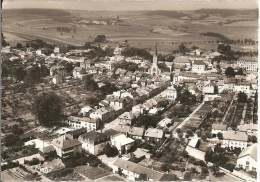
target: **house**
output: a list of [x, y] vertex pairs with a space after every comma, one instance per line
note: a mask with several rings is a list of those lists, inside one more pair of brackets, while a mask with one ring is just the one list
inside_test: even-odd
[[80, 135], [81, 135], [88, 132], [89, 131], [85, 128], [80, 128], [78, 129], [72, 130], [67, 132], [66, 135], [67, 133], [68, 138], [74, 139], [78, 139]]
[[249, 97], [250, 93], [250, 83], [248, 82], [237, 82], [237, 83], [234, 88], [234, 91], [238, 93], [241, 92], [243, 92], [246, 93]]
[[233, 92], [235, 88], [236, 82], [237, 82], [236, 78], [224, 78], [224, 90], [225, 90]]
[[217, 85], [211, 80], [207, 80], [203, 82], [205, 83], [204, 84], [202, 92], [205, 94], [213, 94], [217, 93]]
[[131, 125], [133, 119], [135, 118], [132, 112], [125, 112], [118, 117], [119, 121], [119, 124], [124, 125]]
[[82, 79], [83, 75], [86, 74], [86, 70], [84, 68], [80, 67], [75, 67], [73, 70], [73, 77], [77, 79], [78, 78]]
[[82, 149], [82, 143], [80, 142], [76, 139], [71, 139], [67, 137], [69, 136], [63, 135], [58, 138], [51, 141], [51, 145], [53, 146], [56, 151], [58, 157], [59, 156], [61, 158], [66, 158], [76, 153], [81, 153]]
[[192, 139], [191, 139], [185, 149], [186, 152], [191, 156], [197, 159], [202, 160], [204, 161], [205, 159], [205, 152], [200, 150], [199, 147], [201, 143], [201, 140], [198, 138], [194, 138]]
[[91, 118], [83, 117], [70, 116], [69, 118], [68, 116], [68, 120], [67, 122], [69, 125], [70, 126], [74, 128], [86, 128], [87, 130], [88, 131], [95, 130], [99, 129], [100, 123], [100, 119], [96, 118], [92, 119]]
[[64, 82], [65, 78], [65, 77], [60, 74], [55, 74], [57, 75], [54, 75], [52, 80], [53, 84], [60, 84]]
[[115, 146], [118, 150], [120, 154], [125, 154], [129, 153], [129, 151], [134, 145], [135, 140], [131, 139], [133, 138], [128, 138], [126, 135], [122, 134], [117, 134], [119, 135], [112, 136], [111, 139], [111, 145]]
[[119, 134], [120, 133], [114, 130], [110, 129], [102, 133], [97, 132], [95, 131], [91, 131], [79, 136], [79, 141], [82, 142], [82, 148], [88, 152], [94, 155], [98, 155], [102, 153], [104, 148], [107, 144], [110, 144], [111, 146], [111, 137]]
[[155, 128], [149, 128], [145, 131], [144, 138], [145, 140], [151, 142], [162, 142], [164, 140], [165, 134], [163, 130]]
[[177, 66], [181, 66], [183, 68], [187, 70], [191, 68], [192, 63], [190, 59], [186, 56], [180, 56], [178, 57], [177, 57], [173, 60], [174, 64], [174, 68]]
[[258, 132], [258, 124], [255, 124], [252, 123], [248, 124], [238, 125], [238, 127], [237, 127], [239, 131], [244, 132], [248, 135], [253, 136], [251, 135], [257, 136]]
[[126, 135], [127, 137], [130, 129], [130, 126], [124, 125], [117, 125], [115, 126], [114, 126], [113, 130], [117, 131]]
[[84, 61], [80, 62], [80, 67], [86, 69], [86, 70], [94, 66], [95, 64], [94, 60], [90, 59], [85, 59]]
[[61, 45], [59, 46], [55, 46], [54, 49], [54, 53], [58, 54], [65, 53], [68, 51], [68, 47], [65, 45]]
[[90, 118], [95, 119], [99, 118], [102, 122], [107, 122], [113, 120], [115, 117], [115, 111], [110, 107], [102, 107], [98, 109], [97, 110], [90, 114]]
[[166, 118], [162, 119], [157, 125], [157, 127], [162, 128], [164, 128], [171, 124], [172, 124], [172, 119]]
[[166, 91], [161, 92], [160, 96], [161, 96], [166, 99], [169, 100], [174, 101], [177, 97], [177, 92], [173, 85], [169, 87], [165, 90]]
[[39, 153], [43, 158], [44, 156], [44, 160], [45, 159], [52, 156], [55, 157], [56, 153], [56, 152], [55, 148], [51, 145], [47, 146], [45, 146], [41, 148], [39, 148]]
[[116, 160], [111, 167], [112, 167], [114, 173], [118, 173], [121, 172], [128, 180], [135, 181], [141, 180], [142, 181], [175, 181], [179, 179], [175, 176], [177, 175], [167, 174], [163, 173], [140, 165], [133, 162], [127, 161], [124, 160], [119, 158], [119, 159]]
[[89, 132], [79, 136], [79, 141], [82, 142], [82, 148], [88, 152], [94, 155], [98, 155], [102, 153], [104, 148], [106, 145], [107, 144], [111, 144], [110, 137], [104, 133], [100, 133], [95, 131], [91, 131]]
[[200, 60], [194, 60], [192, 64], [192, 72], [195, 72], [200, 73], [206, 71], [206, 63], [205, 65], [204, 61]]
[[136, 115], [144, 114], [145, 110], [145, 109], [142, 104], [137, 104], [139, 105], [134, 105], [132, 108], [132, 112], [135, 116]]
[[258, 70], [258, 61], [257, 57], [253, 57], [245, 56], [246, 57], [242, 57], [238, 59], [237, 63], [238, 67], [242, 68], [249, 72], [257, 72]]
[[237, 159], [236, 167], [241, 168], [242, 168], [247, 171], [257, 171], [257, 143], [256, 143], [252, 145], [243, 149], [242, 151], [239, 155]]
[[224, 132], [223, 131], [223, 136], [222, 147], [225, 148], [232, 148], [230, 149], [238, 148], [243, 149], [247, 147], [248, 137], [246, 133], [244, 132], [229, 130]]
[[212, 137], [217, 137], [218, 132], [219, 133], [222, 133], [222, 135], [224, 131], [227, 131], [227, 125], [226, 124], [218, 123], [213, 123], [212, 125], [212, 129], [211, 134], [212, 132]]
[[89, 116], [90, 113], [94, 112], [94, 109], [92, 107], [88, 106], [85, 106], [81, 108], [80, 113], [81, 114], [84, 116]]
[[145, 129], [142, 127], [132, 127], [130, 128], [128, 134], [129, 132], [129, 137], [133, 138], [134, 139], [142, 139], [144, 134]]

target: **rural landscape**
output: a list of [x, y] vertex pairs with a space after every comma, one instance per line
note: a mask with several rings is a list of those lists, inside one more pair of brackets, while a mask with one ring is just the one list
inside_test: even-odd
[[[250, 9], [226, 8], [205, 8], [203, 2], [200, 9], [182, 10], [152, 10], [145, 6], [142, 10], [110, 10], [103, 11], [71, 8], [45, 9], [38, 0], [34, 8], [24, 6], [20, 8], [3, 8], [2, 15], [1, 84], [2, 82], [1, 107], [1, 181], [188, 181], [257, 181], [258, 175], [257, 149], [258, 144], [258, 6]], [[71, 4], [84, 3], [80, 0]], [[65, 4], [70, 1], [60, 0]]]

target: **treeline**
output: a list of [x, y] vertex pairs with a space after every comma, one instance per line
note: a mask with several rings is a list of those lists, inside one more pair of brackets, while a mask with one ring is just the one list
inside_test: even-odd
[[231, 43], [232, 41], [232, 40], [221, 34], [213, 32], [207, 32], [205, 33], [201, 33], [202, 36], [215, 37], [222, 41], [226, 43]]
[[122, 50], [122, 55], [126, 57], [129, 57], [138, 56], [148, 60], [151, 59], [152, 59], [152, 55], [147, 50], [138, 48], [131, 47], [127, 49], [126, 48], [123, 52]]
[[145, 15], [150, 16], [155, 16], [153, 15], [157, 16], [155, 15], [163, 16], [171, 18], [180, 18], [186, 16], [190, 17], [190, 15], [189, 14], [181, 13], [183, 12], [173, 11], [162, 10], [159, 10], [155, 11], [151, 11], [145, 12]]
[[252, 14], [257, 17], [258, 17], [258, 9], [236, 9], [238, 10], [232, 9], [198, 9], [200, 10], [195, 10], [196, 13], [207, 14], [212, 15], [216, 15], [216, 14], [221, 16], [224, 17], [240, 15], [248, 15]]

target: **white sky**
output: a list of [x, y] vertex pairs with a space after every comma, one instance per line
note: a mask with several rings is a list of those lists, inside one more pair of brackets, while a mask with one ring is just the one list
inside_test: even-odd
[[258, 0], [3, 0], [3, 9], [24, 8], [43, 8], [64, 9], [87, 10], [104, 10], [121, 11], [144, 10], [188, 10], [206, 8], [232, 9], [245, 9], [258, 8]]

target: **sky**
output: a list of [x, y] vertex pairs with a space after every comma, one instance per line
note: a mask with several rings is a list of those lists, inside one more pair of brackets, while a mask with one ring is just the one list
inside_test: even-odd
[[27, 8], [40, 8], [63, 9], [84, 10], [101, 11], [99, 10], [118, 11], [128, 11], [151, 10], [189, 10], [205, 8], [233, 9], [254, 9], [258, 7], [258, 0], [3, 0], [2, 9]]

